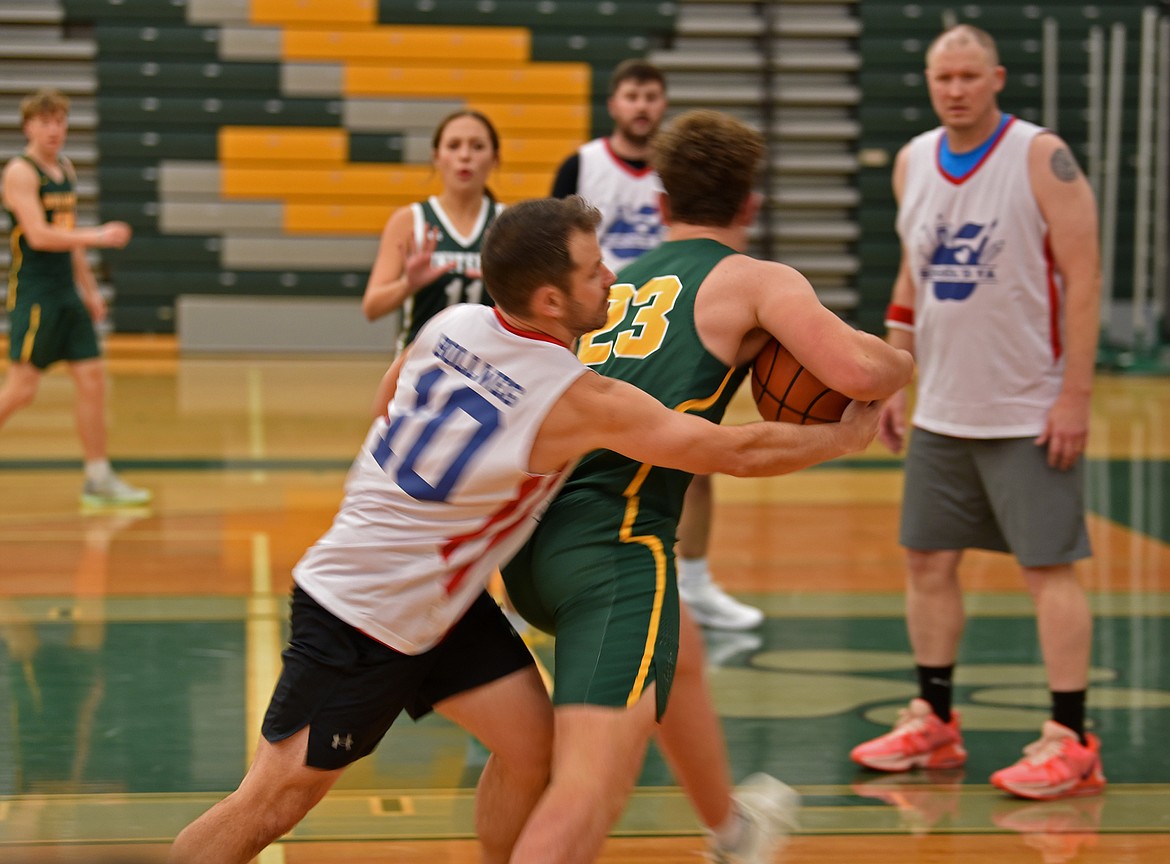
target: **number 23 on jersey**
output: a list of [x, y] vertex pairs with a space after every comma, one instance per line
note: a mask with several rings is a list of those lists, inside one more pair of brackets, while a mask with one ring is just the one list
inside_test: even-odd
[[[612, 356], [631, 359], [645, 359], [660, 348], [669, 326], [669, 313], [673, 310], [682, 286], [677, 276], [657, 276], [636, 289], [631, 283], [615, 283], [610, 289], [607, 321], [602, 328], [582, 337], [577, 356], [584, 365], [596, 365], [606, 361]], [[627, 317], [632, 305], [635, 312], [627, 323]]]

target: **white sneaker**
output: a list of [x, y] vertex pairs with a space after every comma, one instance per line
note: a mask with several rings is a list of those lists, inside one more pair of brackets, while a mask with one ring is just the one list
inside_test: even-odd
[[85, 481], [81, 498], [83, 506], [96, 508], [109, 507], [126, 507], [143, 506], [150, 503], [152, 496], [151, 491], [132, 486], [121, 479], [111, 472], [104, 481], [99, 482]]
[[696, 622], [702, 626], [718, 629], [735, 630], [746, 630], [758, 627], [763, 621], [766, 615], [759, 609], [741, 602], [730, 596], [708, 578], [696, 584], [686, 584], [680, 579], [679, 586], [680, 598], [687, 606]]
[[721, 849], [710, 837], [708, 859], [716, 864], [772, 864], [774, 855], [787, 841], [788, 835], [797, 829], [797, 814], [800, 804], [800, 795], [789, 786], [766, 774], [760, 773], [749, 776], [733, 793], [735, 805], [744, 821], [744, 828], [738, 843], [733, 849]]

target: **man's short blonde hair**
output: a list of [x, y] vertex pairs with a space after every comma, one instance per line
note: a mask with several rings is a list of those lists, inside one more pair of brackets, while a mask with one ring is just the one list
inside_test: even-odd
[[70, 106], [70, 101], [68, 97], [56, 89], [42, 89], [23, 98], [20, 104], [22, 124], [36, 117], [61, 113], [68, 114]]
[[986, 52], [990, 65], [994, 67], [1000, 65], [998, 51], [995, 39], [986, 31], [971, 24], [959, 24], [944, 31], [931, 42], [926, 52], [926, 59], [929, 66], [931, 54], [938, 48], [944, 45], [949, 46], [961, 46], [969, 44], [976, 44]]

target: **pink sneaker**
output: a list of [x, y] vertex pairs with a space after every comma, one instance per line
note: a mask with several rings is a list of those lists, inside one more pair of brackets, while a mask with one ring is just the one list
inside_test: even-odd
[[921, 698], [913, 698], [906, 709], [901, 710], [892, 731], [857, 746], [851, 751], [850, 758], [859, 764], [875, 770], [891, 772], [906, 771], [916, 767], [934, 769], [960, 767], [966, 762], [967, 754], [963, 746], [957, 713], [953, 711], [951, 720], [945, 723], [935, 714], [929, 704]]
[[1087, 746], [1081, 744], [1075, 732], [1050, 719], [1043, 724], [1041, 739], [1024, 747], [1025, 756], [1012, 766], [995, 772], [990, 778], [993, 785], [1018, 797], [1041, 800], [1097, 794], [1104, 790], [1106, 781], [1101, 769], [1100, 744], [1097, 736], [1087, 735]]

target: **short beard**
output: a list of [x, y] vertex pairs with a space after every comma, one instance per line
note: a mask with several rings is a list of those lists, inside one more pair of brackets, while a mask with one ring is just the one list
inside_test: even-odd
[[653, 126], [647, 134], [641, 134], [635, 133], [629, 125], [620, 125], [618, 130], [625, 139], [638, 148], [645, 148], [659, 129]]

